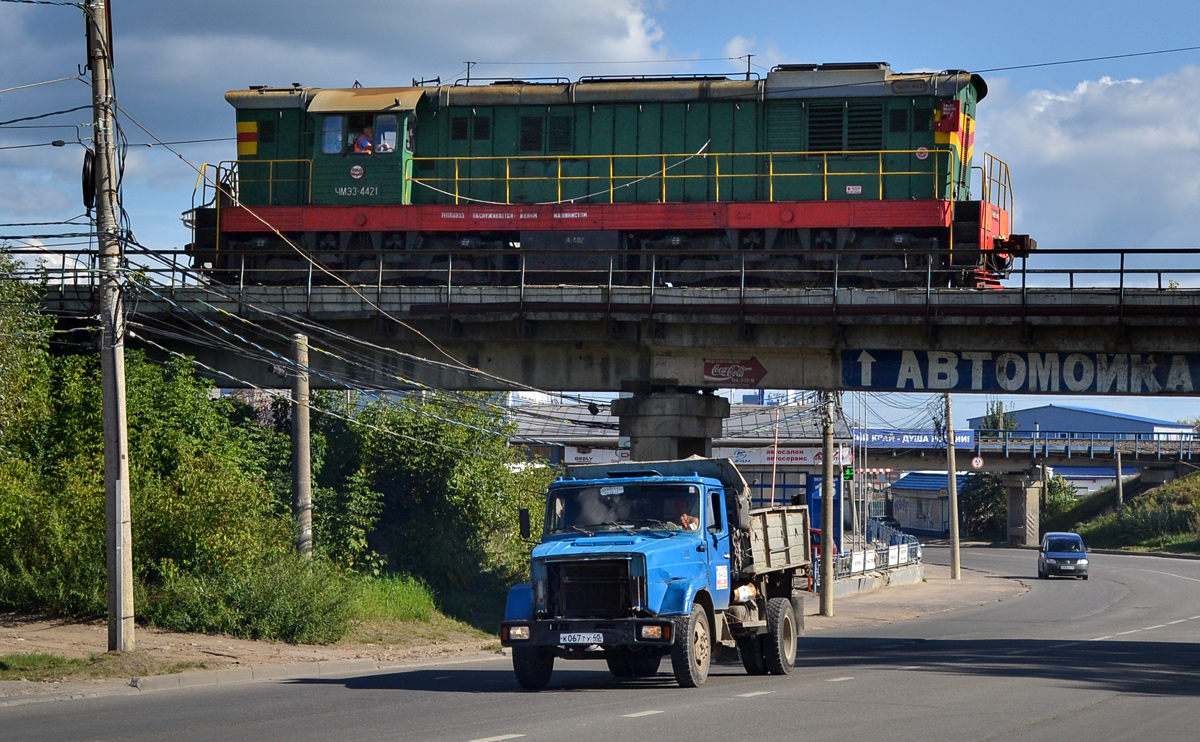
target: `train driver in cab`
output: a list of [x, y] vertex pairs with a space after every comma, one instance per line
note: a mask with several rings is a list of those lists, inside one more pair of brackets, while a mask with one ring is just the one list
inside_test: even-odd
[[355, 154], [372, 154], [374, 129], [370, 126], [366, 126], [355, 142], [354, 149]]

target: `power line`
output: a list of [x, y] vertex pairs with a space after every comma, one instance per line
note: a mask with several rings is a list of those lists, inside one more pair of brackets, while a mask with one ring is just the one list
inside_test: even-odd
[[1058, 66], [1108, 60], [1132, 58], [1195, 51], [1200, 50], [1200, 45], [1187, 47], [1129, 53], [1047, 62], [974, 70], [977, 73], [987, 73]]
[[[408, 441], [483, 458], [492, 459], [486, 452], [467, 449], [438, 442], [423, 439], [369, 423], [310, 404], [305, 405], [309, 410]], [[275, 397], [291, 399], [286, 393], [279, 390], [265, 388], [204, 363], [196, 359], [166, 347], [150, 339], [129, 331], [128, 334], [172, 356], [186, 361], [211, 373], [220, 375], [237, 383]]]
[[[91, 110], [93, 106], [85, 105], [31, 116], [13, 119], [5, 121], [0, 121], [0, 126], [4, 126], [25, 121], [37, 120], [82, 110]], [[13, 1], [11, 0], [0, 0], [1, 1]]]
[[0, 89], [0, 94], [19, 90], [26, 89], [68, 81], [81, 79], [81, 76], [72, 76], [41, 82], [17, 86], [4, 89]]

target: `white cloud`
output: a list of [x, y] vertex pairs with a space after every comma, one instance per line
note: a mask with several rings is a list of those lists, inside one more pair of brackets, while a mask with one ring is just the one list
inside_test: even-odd
[[1107, 247], [1200, 247], [1200, 228], [1193, 216], [1200, 211], [1200, 97], [1186, 92], [1200, 90], [1200, 67], [1190, 66], [1153, 80], [1116, 80], [1106, 77], [1081, 83], [1069, 91], [1037, 90], [1015, 99], [1001, 83], [996, 98], [985, 100], [980, 109], [980, 144], [1010, 162], [1016, 195], [1018, 230], [1031, 232], [1043, 247], [1066, 248]]

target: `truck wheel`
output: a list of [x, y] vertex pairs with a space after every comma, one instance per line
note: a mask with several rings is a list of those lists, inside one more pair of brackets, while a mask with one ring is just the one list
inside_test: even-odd
[[672, 666], [675, 678], [681, 687], [698, 687], [704, 684], [708, 674], [711, 656], [710, 630], [707, 615], [702, 605], [694, 604], [690, 615], [678, 621], [671, 653]]
[[513, 647], [513, 667], [519, 686], [527, 690], [541, 690], [547, 686], [551, 677], [555, 658], [551, 649], [544, 647]]
[[765, 660], [770, 673], [778, 675], [789, 674], [793, 668], [797, 650], [797, 636], [793, 611], [791, 601], [786, 598], [771, 598], [768, 602], [766, 616], [768, 632], [763, 638]]
[[762, 636], [757, 634], [756, 636], [744, 637], [737, 640], [737, 646], [743, 665], [748, 675], [765, 675], [769, 673], [765, 657]]
[[629, 655], [628, 660], [630, 670], [633, 677], [651, 677], [657, 675], [661, 664], [662, 656], [658, 654], [654, 654], [649, 650], [644, 650], [640, 652], [635, 651]]
[[632, 669], [629, 654], [624, 650], [610, 649], [605, 651], [605, 660], [610, 671], [613, 676], [619, 678], [626, 678], [630, 677], [634, 674]]

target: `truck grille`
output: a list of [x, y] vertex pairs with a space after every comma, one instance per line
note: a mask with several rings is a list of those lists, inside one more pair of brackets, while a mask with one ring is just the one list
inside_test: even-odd
[[627, 560], [598, 560], [588, 561], [547, 563], [554, 616], [566, 618], [615, 618], [629, 615], [635, 591]]

